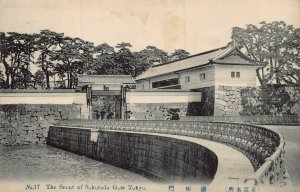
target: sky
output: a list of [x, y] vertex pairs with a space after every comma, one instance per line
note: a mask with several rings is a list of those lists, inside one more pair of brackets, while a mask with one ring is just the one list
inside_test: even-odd
[[133, 45], [132, 50], [137, 51], [144, 49], [147, 45], [153, 45], [170, 53], [177, 49], [184, 49], [194, 54], [223, 46], [230, 42], [231, 30], [234, 26], [244, 27], [248, 24], [253, 24], [257, 25], [262, 21], [273, 22], [271, 21], [281, 20], [300, 28], [300, 0], [189, 0], [0, 0], [0, 31], [5, 32], [37, 33], [41, 30], [46, 29], [64, 33], [68, 36], [73, 37], [78, 37], [96, 44], [108, 43], [109, 45], [114, 46], [118, 43], [123, 42], [128, 42]]

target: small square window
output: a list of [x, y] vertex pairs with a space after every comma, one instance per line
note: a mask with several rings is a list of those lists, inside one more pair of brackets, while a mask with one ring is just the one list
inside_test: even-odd
[[236, 78], [240, 78], [240, 72], [236, 72]]
[[200, 80], [202, 80], [206, 79], [205, 73], [201, 73], [200, 76]]
[[104, 91], [109, 91], [109, 86], [105, 85], [104, 86]]
[[231, 72], [231, 78], [235, 78], [235, 72]]
[[186, 84], [187, 83], [190, 82], [190, 76], [186, 76], [185, 79]]

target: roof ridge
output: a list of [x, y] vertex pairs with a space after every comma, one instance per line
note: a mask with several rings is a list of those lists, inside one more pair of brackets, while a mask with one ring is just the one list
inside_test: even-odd
[[257, 62], [249, 57], [243, 53], [235, 42], [232, 42], [229, 46], [231, 47], [227, 47], [231, 49], [230, 50], [226, 52], [226, 50], [223, 50], [225, 51], [221, 53], [211, 60], [214, 62], [217, 62], [217, 60], [223, 59], [228, 55], [234, 51], [236, 50], [240, 55], [240, 56], [246, 60], [250, 61], [251, 62], [257, 63]]
[[[224, 57], [224, 59], [231, 55], [231, 54], [236, 52], [245, 64], [251, 63], [254, 62], [241, 51], [239, 46], [234, 42], [230, 42], [225, 46], [196, 54], [182, 59], [172, 61], [157, 65], [151, 67], [135, 78], [137, 80], [147, 79], [147, 78], [164, 74], [169, 73], [173, 73], [177, 71], [185, 70], [190, 69], [197, 67], [201, 67], [220, 62], [221, 62]], [[233, 61], [232, 65], [235, 65], [238, 60], [237, 58], [237, 61]], [[189, 59], [193, 57], [196, 57], [193, 59]]]
[[218, 55], [211, 59], [213, 61], [217, 60], [221, 58], [225, 57], [237, 48], [235, 44], [232, 43], [225, 48], [227, 49], [223, 49], [225, 50]]
[[188, 59], [194, 57], [206, 54], [213, 52], [218, 51], [222, 49], [224, 49], [228, 47], [228, 45], [218, 48], [210, 50], [203, 52], [202, 52], [192, 55], [189, 56], [181, 59], [170, 61], [160, 64], [152, 66], [152, 68], [160, 66], [169, 64], [175, 62]]
[[87, 77], [85, 76], [92, 77], [101, 77], [99, 76], [104, 77], [110, 76], [111, 77], [121, 76], [132, 77], [132, 75], [88, 75], [82, 74], [78, 76], [81, 77], [85, 77], [83, 76]]

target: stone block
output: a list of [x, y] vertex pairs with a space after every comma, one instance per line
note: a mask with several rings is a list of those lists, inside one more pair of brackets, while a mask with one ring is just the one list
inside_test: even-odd
[[224, 86], [224, 89], [227, 90], [231, 90], [233, 88], [230, 86]]
[[224, 96], [224, 100], [225, 102], [229, 102], [229, 96]]

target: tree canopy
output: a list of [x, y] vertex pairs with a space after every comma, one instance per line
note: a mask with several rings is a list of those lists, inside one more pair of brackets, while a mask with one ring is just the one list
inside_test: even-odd
[[129, 42], [120, 42], [115, 46], [111, 46], [106, 43], [95, 45], [91, 42], [78, 38], [68, 37], [63, 34], [52, 31], [46, 29], [34, 34], [25, 34], [13, 32], [4, 33], [0, 31], [0, 88], [54, 88], [52, 81], [56, 84], [56, 87], [65, 88], [76, 88], [79, 74], [94, 74], [98, 75], [113, 74], [122, 74], [131, 75], [135, 77], [153, 65], [177, 59], [183, 58], [189, 55], [187, 51], [180, 49], [176, 50], [170, 55], [166, 52], [154, 46], [148, 46], [140, 51], [134, 52], [131, 50], [132, 46]]
[[296, 28], [292, 25], [288, 25], [282, 21], [275, 21], [270, 23], [265, 22], [261, 22], [259, 26], [256, 26], [251, 24], [246, 26], [246, 28], [234, 27], [232, 31], [232, 38], [235, 43], [242, 48], [247, 56], [255, 61], [264, 65], [264, 67], [257, 70], [257, 75], [259, 80], [262, 85], [268, 85], [272, 84], [281, 85], [300, 85], [300, 29]]
[[[11, 32], [5, 33], [0, 31], [0, 80], [1, 88], [25, 88], [34, 87], [51, 88], [50, 79], [56, 78], [56, 83], [65, 88], [72, 88], [76, 87], [78, 74], [124, 74], [131, 75], [135, 77], [153, 65], [159, 64], [184, 58], [190, 55], [188, 52], [182, 49], [177, 49], [171, 54], [154, 46], [149, 46], [139, 51], [133, 52], [131, 43], [125, 42], [118, 43], [115, 47], [105, 43], [98, 45], [94, 45], [94, 43], [78, 38], [68, 37], [63, 34], [48, 30], [42, 30], [38, 33], [30, 34]], [[257, 26], [250, 24], [244, 28], [234, 27], [232, 31], [232, 40], [243, 50], [245, 54], [255, 62], [260, 63], [264, 66], [257, 70], [257, 76], [262, 85], [276, 84], [277, 85], [300, 85], [300, 29], [281, 21], [275, 21], [270, 23], [262, 22]]]

